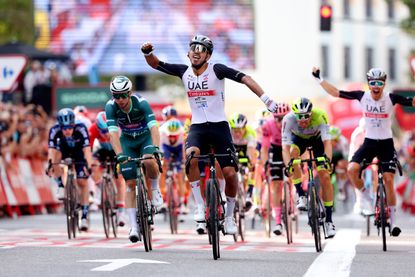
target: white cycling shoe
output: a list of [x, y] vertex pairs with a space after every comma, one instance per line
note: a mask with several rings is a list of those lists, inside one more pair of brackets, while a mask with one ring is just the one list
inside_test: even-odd
[[196, 207], [194, 214], [194, 220], [197, 222], [205, 222], [205, 206], [202, 204], [198, 204]]
[[87, 218], [82, 218], [81, 221], [80, 230], [83, 231], [88, 231], [89, 226]]
[[399, 236], [400, 232], [401, 234], [401, 230], [398, 226], [394, 225], [393, 224], [391, 231], [391, 235], [395, 237]]
[[159, 189], [155, 189], [153, 190], [152, 191], [152, 202], [156, 209], [159, 210], [163, 205], [163, 199], [161, 193]]
[[205, 223], [197, 223], [196, 228], [196, 232], [200, 235], [202, 235], [206, 233], [206, 227]]
[[121, 212], [117, 211], [118, 225], [118, 226], [123, 227], [126, 223], [126, 217], [124, 213], [125, 212]]
[[133, 243], [134, 243], [138, 242], [139, 238], [139, 236], [137, 228], [132, 227], [129, 232], [129, 240]]
[[62, 201], [65, 200], [65, 188], [63, 187], [58, 187], [56, 195], [57, 199]]
[[228, 234], [233, 235], [237, 233], [237, 226], [235, 220], [233, 216], [228, 216], [230, 217], [225, 217], [224, 226], [225, 234]]
[[336, 232], [334, 224], [331, 222], [325, 222], [324, 225], [325, 223], [326, 237], [327, 238], [333, 238], [336, 234]]
[[282, 235], [282, 231], [283, 227], [282, 229], [282, 224], [279, 224], [275, 225], [273, 229], [273, 233], [278, 236]]
[[296, 206], [298, 210], [303, 211], [307, 211], [307, 198], [304, 196], [299, 196], [297, 200], [297, 204]]

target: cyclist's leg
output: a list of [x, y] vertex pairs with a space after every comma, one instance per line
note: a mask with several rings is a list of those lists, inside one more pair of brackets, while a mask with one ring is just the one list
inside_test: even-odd
[[[333, 201], [334, 197], [334, 190], [332, 185], [329, 171], [328, 171], [324, 162], [317, 162], [317, 169], [320, 182], [322, 195], [323, 204], [325, 208], [326, 212], [326, 222], [332, 222]], [[319, 139], [313, 141], [313, 147], [314, 157], [320, 157], [324, 155], [324, 145], [323, 141], [319, 137]]]
[[[282, 213], [282, 209], [281, 205], [282, 201], [283, 177], [283, 165], [271, 165], [270, 171], [272, 182], [271, 190], [272, 194], [272, 207], [275, 218], [275, 222], [276, 226], [274, 228], [273, 232], [277, 235], [281, 235], [282, 233], [281, 217]], [[282, 146], [272, 145], [270, 150], [273, 153], [272, 158], [273, 156], [272, 162], [283, 162], [282, 155]]]
[[[302, 170], [300, 166], [301, 165], [294, 165], [293, 168], [293, 172], [291, 178], [293, 185], [295, 186], [298, 197], [297, 204], [297, 208], [301, 210], [305, 210], [306, 208], [306, 202], [305, 193], [302, 186]], [[294, 135], [292, 137], [292, 142], [293, 142], [290, 147], [290, 158], [293, 159], [299, 159], [301, 155], [305, 151], [307, 144], [308, 146], [308, 141]]]

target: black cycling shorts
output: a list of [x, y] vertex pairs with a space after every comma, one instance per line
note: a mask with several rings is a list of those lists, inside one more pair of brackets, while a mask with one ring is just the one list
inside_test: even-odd
[[87, 171], [87, 163], [84, 157], [84, 155], [83, 150], [76, 149], [72, 150], [67, 150], [66, 148], [62, 148], [60, 149], [62, 156], [62, 160], [66, 159], [67, 158], [71, 158], [75, 164], [75, 169], [77, 176], [77, 178], [82, 179], [86, 179], [90, 176], [89, 175]]
[[[202, 155], [210, 152], [211, 148], [213, 148], [215, 154], [227, 154], [229, 148], [232, 152], [236, 152], [233, 145], [232, 138], [228, 122], [226, 120], [221, 122], [209, 122], [198, 124], [192, 124], [190, 127], [189, 133], [185, 144], [185, 148], [196, 147], [200, 149]], [[231, 166], [237, 168], [236, 162], [230, 157], [216, 157], [222, 169], [223, 167]]]
[[[392, 161], [395, 155], [394, 143], [392, 138], [388, 139], [380, 140], [365, 138], [364, 142], [360, 147], [354, 154], [351, 160], [351, 162], [361, 163], [365, 158], [367, 162], [371, 162], [376, 156], [381, 162], [387, 162]], [[382, 166], [383, 172], [395, 173], [395, 166], [386, 164]]]
[[[277, 164], [275, 165], [271, 164], [270, 167], [271, 180], [279, 181], [283, 180], [283, 169], [284, 165], [282, 164]], [[269, 152], [272, 153], [272, 162], [281, 162], [283, 161], [282, 152], [282, 146], [280, 145], [274, 145], [272, 143]]]

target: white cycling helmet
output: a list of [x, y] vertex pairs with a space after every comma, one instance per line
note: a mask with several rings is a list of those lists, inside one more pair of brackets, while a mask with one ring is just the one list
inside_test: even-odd
[[368, 81], [373, 80], [380, 80], [385, 81], [387, 77], [387, 75], [384, 71], [379, 68], [371, 68], [367, 73], [367, 79]]
[[132, 83], [127, 77], [123, 76], [115, 76], [112, 80], [110, 86], [111, 93], [127, 93], [131, 91], [132, 87]]

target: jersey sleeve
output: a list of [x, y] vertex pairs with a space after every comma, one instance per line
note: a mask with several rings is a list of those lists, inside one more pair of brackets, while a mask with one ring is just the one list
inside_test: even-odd
[[109, 132], [116, 133], [118, 133], [118, 127], [117, 125], [115, 112], [114, 105], [114, 100], [109, 100], [106, 105], [105, 107], [105, 111], [106, 115], [108, 128]]
[[227, 78], [237, 82], [241, 83], [242, 78], [246, 75], [245, 74], [232, 68], [228, 67], [225, 65], [218, 63], [213, 66], [213, 69], [218, 79], [223, 80], [221, 79]]
[[282, 134], [281, 142], [282, 140], [282, 145], [290, 145], [294, 142], [292, 142], [292, 138], [291, 129], [293, 124], [295, 120], [296, 119], [291, 116], [287, 115], [288, 116], [284, 116], [282, 123]]
[[340, 90], [339, 93], [339, 97], [342, 98], [350, 100], [358, 100], [360, 101], [364, 94], [364, 91], [344, 91]]
[[162, 62], [160, 61], [156, 69], [167, 74], [175, 76], [182, 78], [182, 77], [184, 73], [188, 68], [188, 65], [180, 64], [173, 64]]
[[404, 106], [413, 106], [412, 104], [413, 98], [411, 97], [405, 97], [401, 95], [391, 93], [389, 96], [393, 104], [393, 105], [398, 104], [400, 104]]
[[322, 141], [331, 140], [331, 136], [329, 132], [329, 125], [328, 118], [327, 114], [323, 111], [321, 111], [320, 120], [319, 118], [320, 123], [319, 128]]
[[146, 124], [147, 122], [147, 126], [150, 130], [153, 127], [158, 125], [157, 121], [153, 112], [149, 104], [146, 99], [142, 98], [139, 98], [140, 104], [140, 109], [144, 112], [145, 116]]

